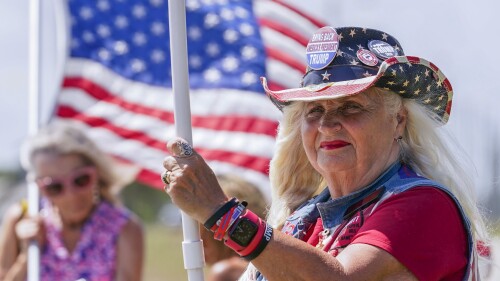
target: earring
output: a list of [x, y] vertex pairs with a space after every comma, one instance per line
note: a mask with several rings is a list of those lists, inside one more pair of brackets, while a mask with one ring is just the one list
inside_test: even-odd
[[396, 140], [396, 142], [400, 143], [403, 138], [404, 137], [400, 136], [394, 140]]

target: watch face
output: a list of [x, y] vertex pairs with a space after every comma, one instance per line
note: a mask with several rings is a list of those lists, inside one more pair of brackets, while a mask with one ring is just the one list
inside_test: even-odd
[[234, 226], [234, 227], [229, 234], [229, 237], [240, 246], [248, 246], [252, 239], [255, 235], [257, 233], [258, 227], [255, 223], [247, 219], [243, 218]]

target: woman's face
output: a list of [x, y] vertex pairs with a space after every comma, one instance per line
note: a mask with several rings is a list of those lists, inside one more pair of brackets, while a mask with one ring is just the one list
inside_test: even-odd
[[36, 181], [40, 189], [42, 195], [50, 200], [53, 205], [57, 208], [64, 224], [79, 224], [86, 220], [89, 216], [95, 203], [94, 195], [97, 190], [97, 174], [95, 168], [85, 163], [80, 155], [74, 154], [57, 155], [49, 153], [40, 153], [34, 156], [34, 165], [36, 176]]
[[397, 159], [399, 151], [395, 138], [402, 135], [406, 119], [397, 117], [397, 114], [403, 114], [403, 109], [399, 113], [389, 114], [385, 107], [381, 97], [373, 93], [361, 93], [356, 95], [334, 100], [308, 102], [306, 105], [301, 124], [301, 131], [304, 148], [308, 158], [314, 168], [328, 181], [337, 177], [341, 177], [352, 183], [354, 178], [362, 186], [368, 184], [373, 180], [385, 169]]

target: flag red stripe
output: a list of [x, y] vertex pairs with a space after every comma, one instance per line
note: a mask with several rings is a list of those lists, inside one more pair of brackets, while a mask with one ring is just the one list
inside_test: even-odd
[[271, 0], [274, 2], [279, 4], [296, 13], [306, 19], [319, 28], [320, 28], [327, 25], [326, 24], [311, 17], [300, 10], [288, 4], [281, 0]]
[[[278, 125], [277, 121], [268, 120], [250, 116], [225, 115], [223, 116], [208, 115], [202, 116], [192, 115], [192, 123], [193, 127], [205, 128], [214, 130], [229, 131], [234, 131], [267, 135], [274, 137], [276, 136], [276, 130]], [[111, 94], [105, 89], [90, 80], [79, 77], [66, 77], [63, 82], [63, 88], [75, 88], [80, 89], [97, 99], [102, 100], [117, 105], [126, 110], [132, 112], [153, 117], [168, 123], [174, 124], [174, 117], [173, 112], [165, 111], [157, 108], [145, 106], [129, 102], [117, 96]]]
[[270, 47], [266, 47], [265, 49], [268, 57], [281, 61], [291, 67], [302, 73], [305, 71], [306, 67], [303, 63], [295, 59], [291, 56], [286, 54], [279, 50]]
[[259, 21], [260, 25], [265, 26], [276, 31], [285, 35], [291, 38], [299, 43], [304, 46], [307, 46], [309, 39], [303, 36], [287, 27], [276, 21], [270, 20], [271, 19], [260, 18]]
[[[101, 118], [89, 116], [79, 112], [68, 106], [59, 105], [56, 114], [60, 117], [78, 120], [92, 127], [100, 127], [105, 128], [119, 136], [125, 139], [132, 139], [141, 142], [150, 147], [161, 151], [165, 151], [165, 142], [157, 140], [139, 131], [131, 130], [116, 126]], [[257, 171], [267, 175], [268, 172], [269, 158], [258, 157], [241, 153], [219, 150], [196, 148], [198, 153], [208, 160], [215, 160], [229, 163]]]

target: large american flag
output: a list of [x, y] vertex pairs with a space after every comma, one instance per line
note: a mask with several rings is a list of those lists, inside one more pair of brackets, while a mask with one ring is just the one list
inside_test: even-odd
[[[188, 52], [193, 138], [194, 147], [205, 158], [216, 173], [236, 173], [265, 190], [269, 188], [268, 175], [268, 164], [273, 152], [278, 121], [281, 115], [264, 94], [259, 81], [260, 76], [267, 76], [273, 89], [280, 89], [298, 86], [304, 70], [305, 47], [311, 34], [322, 24], [282, 1], [262, 0], [186, 0], [187, 20]], [[137, 180], [155, 187], [162, 187], [159, 177], [163, 159], [167, 154], [164, 143], [175, 136], [169, 43], [168, 8], [167, 0], [96, 0], [69, 0], [70, 28], [70, 55], [66, 62], [62, 88], [55, 111], [56, 119], [72, 120], [86, 127], [90, 136], [107, 152], [119, 159], [139, 167]]]

